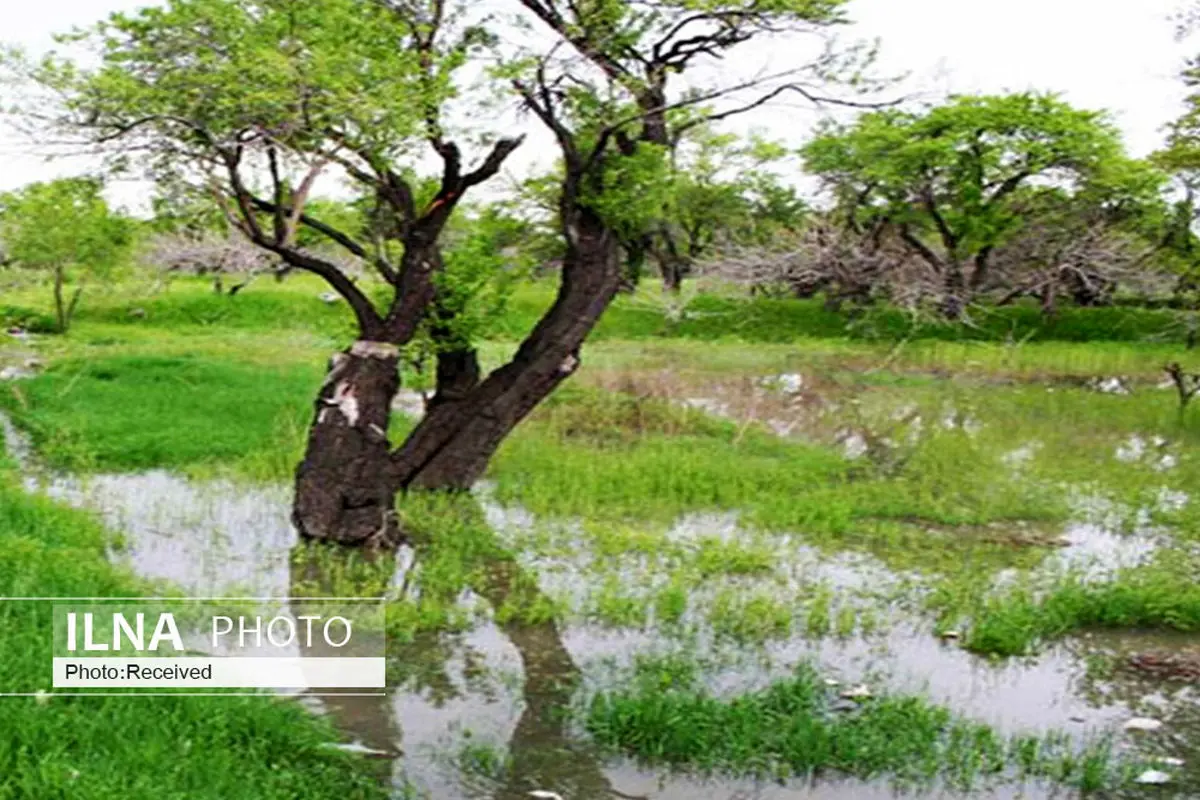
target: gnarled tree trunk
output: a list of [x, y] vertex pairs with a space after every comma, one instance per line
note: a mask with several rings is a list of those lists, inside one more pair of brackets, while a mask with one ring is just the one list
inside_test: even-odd
[[293, 521], [302, 537], [352, 544], [386, 545], [398, 539], [394, 509], [395, 490], [389, 479], [391, 453], [387, 434], [391, 407], [399, 387], [399, 348], [389, 344], [360, 340], [346, 351], [333, 356], [325, 382], [318, 395], [305, 456], [296, 473]]
[[305, 457], [297, 472], [293, 521], [303, 537], [367, 546], [386, 546], [400, 539], [393, 510], [397, 494], [410, 489], [465, 490], [480, 478], [502, 440], [544, 399], [579, 367], [581, 345], [618, 292], [621, 278], [618, 241], [600, 218], [587, 211], [576, 211], [568, 231], [568, 246], [557, 299], [520, 347], [513, 359], [483, 379], [474, 350], [452, 350], [438, 354], [437, 391], [425, 416], [400, 447], [392, 451], [386, 436], [391, 406], [399, 387], [399, 345], [412, 339], [411, 323], [403, 334], [387, 335], [391, 342], [361, 341], [334, 358], [317, 402]]
[[941, 310], [944, 317], [949, 320], [960, 320], [963, 316], [970, 298], [970, 292], [961, 267], [958, 263], [951, 262], [946, 264], [943, 276], [943, 296], [941, 306]]
[[620, 288], [619, 248], [615, 237], [598, 217], [583, 211], [572, 225], [558, 298], [523, 343], [511, 361], [465, 392], [470, 374], [479, 375], [473, 355], [450, 354], [456, 362], [449, 365], [447, 355], [439, 358], [439, 390], [426, 416], [395, 454], [393, 472], [397, 489], [467, 489], [479, 478], [501, 442], [532, 410], [580, 366], [580, 347]]

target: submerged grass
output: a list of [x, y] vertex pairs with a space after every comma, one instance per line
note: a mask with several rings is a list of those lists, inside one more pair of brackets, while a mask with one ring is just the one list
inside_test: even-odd
[[886, 777], [898, 783], [928, 786], [937, 780], [967, 790], [989, 782], [1045, 778], [1091, 791], [1119, 783], [1128, 777], [1128, 770], [1118, 764], [1105, 740], [1080, 749], [1062, 735], [1003, 737], [987, 726], [955, 717], [950, 711], [916, 697], [893, 696], [871, 697], [852, 703], [837, 700], [837, 690], [826, 685], [816, 670], [800, 664], [792, 676], [759, 690], [729, 698], [718, 697], [705, 687], [698, 665], [684, 657], [642, 659], [625, 685], [596, 693], [584, 710], [585, 729], [602, 745], [646, 762], [691, 770], [782, 779], [833, 773], [864, 778]]
[[1023, 585], [982, 599], [970, 614], [965, 647], [981, 654], [1008, 656], [1029, 654], [1048, 641], [1082, 630], [1109, 629], [1200, 631], [1200, 588], [1195, 581], [1197, 566], [1195, 555], [1173, 552], [1148, 565], [1122, 570], [1104, 582], [1090, 581], [1078, 575], [1066, 576], [1044, 590]]
[[[387, 796], [376, 776], [357, 758], [325, 747], [338, 738], [331, 725], [292, 702], [263, 697], [62, 697], [49, 688], [53, 603], [7, 600], [0, 605], [0, 687], [9, 692], [48, 691], [43, 697], [3, 697], [4, 735], [0, 737], [0, 799], [64, 797], [131, 800], [170, 797], [209, 798], [288, 798], [381, 798]], [[106, 562], [109, 535], [89, 516], [25, 494], [9, 471], [0, 469], [0, 597], [128, 596], [140, 593], [142, 585]]]

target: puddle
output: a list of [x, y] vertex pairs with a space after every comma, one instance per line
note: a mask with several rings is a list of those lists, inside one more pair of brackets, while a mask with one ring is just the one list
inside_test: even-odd
[[[630, 797], [728, 800], [732, 798], [890, 798], [902, 796], [882, 782], [800, 780], [783, 783], [700, 779], [641, 768], [630, 762], [599, 757], [556, 713], [581, 688], [598, 688], [635, 657], [677, 646], [666, 628], [615, 628], [579, 622], [534, 625], [506, 624], [484, 619], [467, 632], [424, 638], [394, 648], [393, 667], [403, 676], [389, 697], [303, 697], [305, 705], [334, 716], [357, 746], [397, 755], [390, 767], [397, 787], [409, 782], [430, 797], [515, 798], [550, 790], [569, 800]], [[799, 632], [758, 649], [739, 647], [704, 629], [703, 608], [725, 587], [756, 587], [755, 576], [716, 577], [693, 592], [686, 622], [694, 622], [694, 647], [727, 658], [708, 678], [715, 691], [727, 694], [761, 687], [807, 660], [844, 685], [865, 683], [877, 692], [919, 693], [1006, 733], [1060, 730], [1081, 740], [1110, 732], [1122, 744], [1200, 764], [1200, 701], [1191, 685], [1167, 685], [1134, 669], [1095, 670], [1098, 655], [1118, 664], [1135, 652], [1200, 647], [1200, 639], [1129, 634], [1079, 637], [1057, 644], [1035, 659], [989, 662], [932, 635], [932, 625], [891, 602], [888, 624], [875, 633], [811, 638]], [[146, 577], [169, 580], [192, 593], [286, 596], [293, 581], [288, 557], [297, 540], [289, 522], [289, 491], [284, 487], [248, 487], [225, 482], [197, 482], [164, 472], [78, 478], [35, 474], [29, 442], [0, 414], [9, 452], [30, 475], [28, 485], [72, 505], [96, 510], [111, 528], [124, 534], [125, 548], [116, 557]], [[848, 554], [829, 557], [792, 536], [769, 537], [776, 566], [767, 588], [784, 594], [819, 585], [832, 589], [839, 603], [862, 597], [888, 597], [911, 576], [898, 575], [870, 557]], [[1094, 519], [1066, 528], [1067, 547], [1048, 557], [1064, 566], [1099, 564], [1109, 569], [1143, 560], [1154, 550], [1151, 538], [1115, 535]], [[524, 568], [535, 571], [542, 593], [584, 599], [595, 555], [581, 547], [557, 556], [521, 555]], [[668, 541], [683, 545], [709, 538], [727, 542], [747, 536], [735, 514], [695, 514], [682, 517], [665, 533]], [[493, 503], [485, 484], [477, 493], [487, 518], [502, 539], [521, 535], [540, 525], [525, 509]], [[650, 591], [662, 577], [636, 558], [622, 557], [616, 572], [624, 585]], [[1054, 797], [1049, 786], [1028, 785], [975, 792], [974, 797]], [[1120, 729], [1134, 715], [1164, 720], [1163, 732], [1132, 737]], [[399, 552], [393, 587], [403, 586], [421, 555], [406, 547]], [[506, 752], [508, 768], [498, 771], [480, 752]], [[482, 597], [494, 608], [503, 603], [503, 589], [491, 588]], [[958, 797], [962, 794], [929, 789], [911, 797]], [[579, 532], [578, 523], [560, 523], [566, 535]]]
[[286, 598], [289, 586], [288, 553], [299, 542], [290, 520], [290, 489], [286, 487], [247, 487], [224, 481], [200, 483], [167, 472], [154, 471], [128, 475], [100, 475], [84, 480], [60, 477], [48, 480], [42, 486], [47, 495], [71, 505], [99, 512], [106, 526], [123, 534], [124, 546], [113, 558], [144, 577], [166, 580], [186, 588], [195, 595], [240, 594]]

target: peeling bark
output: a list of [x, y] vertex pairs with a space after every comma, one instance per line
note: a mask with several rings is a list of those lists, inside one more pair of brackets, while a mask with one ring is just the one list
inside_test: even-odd
[[394, 489], [389, 481], [390, 448], [387, 436], [391, 405], [399, 388], [398, 350], [394, 345], [360, 340], [347, 350], [334, 356], [324, 383], [318, 395], [306, 453], [296, 473], [293, 521], [302, 537], [343, 543], [385, 546], [400, 540], [394, 513]]

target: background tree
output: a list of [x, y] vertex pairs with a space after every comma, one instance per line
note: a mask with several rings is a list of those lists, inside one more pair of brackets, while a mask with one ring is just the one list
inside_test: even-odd
[[[76, 178], [29, 185], [20, 191], [0, 196], [0, 241], [8, 259], [17, 266], [47, 272], [52, 275], [56, 325], [59, 333], [67, 333], [88, 279], [94, 277], [102, 277], [122, 261], [132, 242], [133, 226], [130, 220], [112, 212], [101, 195], [102, 185], [98, 180]], [[67, 297], [67, 283], [72, 280], [75, 287]]]
[[248, 285], [260, 274], [280, 271], [280, 262], [273, 254], [256, 246], [235, 230], [222, 233], [211, 232], [163, 233], [153, 236], [147, 243], [142, 254], [143, 261], [148, 268], [171, 274], [185, 274], [212, 278], [214, 292], [234, 296]]
[[1004, 293], [1000, 305], [1026, 295], [1038, 297], [1046, 314], [1056, 314], [1058, 297], [1066, 296], [1082, 307], [1112, 303], [1119, 286], [1147, 297], [1171, 290], [1171, 273], [1161, 255], [1163, 232], [1171, 214], [1161, 193], [1167, 176], [1145, 162], [1115, 158], [1102, 165], [1084, 183], [1070, 188], [1030, 186], [1014, 195], [1013, 207], [1023, 219], [1019, 230], [997, 249], [993, 257], [991, 284]]
[[732, 134], [720, 134], [707, 125], [687, 129], [673, 151], [671, 185], [664, 218], [656, 235], [651, 238], [651, 250], [659, 266], [665, 289], [678, 290], [686, 273], [715, 246], [766, 244], [781, 233], [800, 230], [807, 207], [794, 188], [784, 183], [778, 172], [791, 154], [785, 146], [754, 135], [744, 142]]
[[1032, 183], [1068, 186], [1085, 180], [1106, 164], [1124, 158], [1118, 133], [1102, 113], [1074, 109], [1052, 95], [1027, 93], [1001, 96], [962, 96], [922, 113], [888, 110], [865, 114], [850, 125], [831, 125], [803, 149], [806, 166], [831, 190], [851, 227], [861, 230], [881, 219], [891, 224], [906, 244], [927, 263], [942, 285], [941, 309], [948, 318], [959, 318], [975, 292], [988, 281], [991, 256], [1022, 226], [1017, 200], [1018, 190]]

